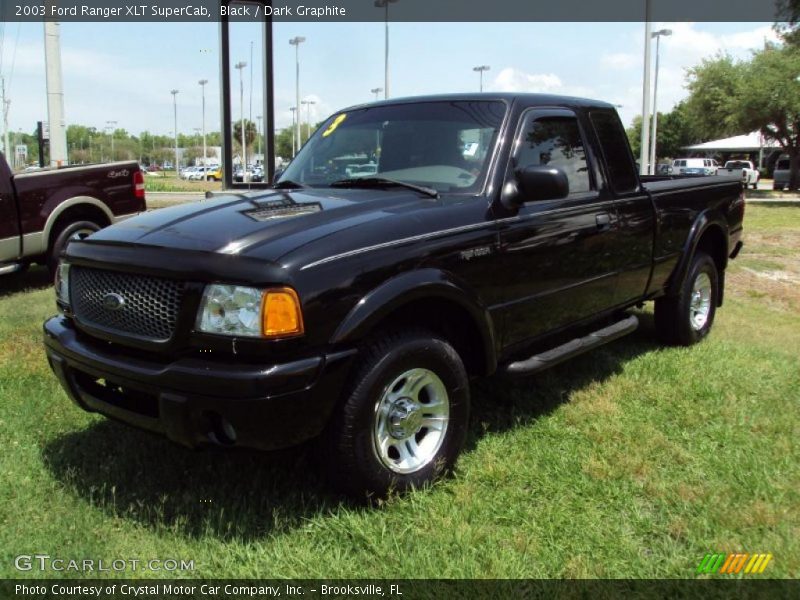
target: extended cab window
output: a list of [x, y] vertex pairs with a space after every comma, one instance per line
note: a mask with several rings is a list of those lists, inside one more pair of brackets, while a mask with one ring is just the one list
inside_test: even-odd
[[519, 140], [514, 162], [515, 170], [531, 166], [551, 166], [563, 170], [568, 177], [570, 194], [590, 191], [591, 185], [585, 151], [576, 119], [568, 117], [543, 117], [529, 121], [525, 124]]
[[605, 159], [611, 186], [617, 193], [623, 193], [635, 191], [638, 186], [638, 180], [631, 156], [627, 137], [616, 114], [612, 111], [593, 111], [589, 117], [595, 129]]

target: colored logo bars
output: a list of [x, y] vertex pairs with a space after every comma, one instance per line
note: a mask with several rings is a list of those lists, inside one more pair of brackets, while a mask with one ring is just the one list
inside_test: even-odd
[[743, 571], [746, 574], [763, 573], [766, 567], [772, 558], [772, 553], [757, 553], [753, 554], [745, 553], [734, 553], [730, 554], [720, 553], [708, 553], [702, 559], [696, 570], [696, 574], [708, 574], [712, 573], [727, 574], [737, 574]]

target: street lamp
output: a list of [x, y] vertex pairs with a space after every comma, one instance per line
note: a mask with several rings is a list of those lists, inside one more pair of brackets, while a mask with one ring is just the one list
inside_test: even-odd
[[400, 0], [375, 0], [374, 5], [376, 8], [385, 8], [385, 71], [384, 98], [389, 99], [389, 4], [398, 2]]
[[246, 144], [244, 120], [243, 99], [243, 70], [248, 64], [244, 61], [240, 61], [233, 66], [239, 71], [240, 87], [240, 111], [241, 117], [240, 122], [242, 153], [242, 163], [243, 181], [247, 166], [246, 155]]
[[313, 100], [304, 100], [300, 102], [307, 107], [307, 134], [306, 139], [308, 140], [310, 137], [310, 114], [311, 106], [317, 102]]
[[371, 93], [375, 94], [375, 99], [377, 102], [378, 98], [378, 94], [383, 91], [383, 88], [381, 87], [371, 88]]
[[[295, 106], [299, 108], [300, 104], [300, 95], [299, 78], [300, 74], [299, 51], [300, 44], [306, 41], [306, 38], [301, 36], [297, 36], [289, 40], [290, 45], [295, 46], [296, 62], [296, 104]], [[300, 129], [299, 114], [298, 112], [295, 128], [295, 134], [296, 146], [298, 150], [301, 144], [300, 136]]]
[[650, 164], [654, 174], [655, 173], [657, 142], [657, 121], [658, 117], [657, 108], [657, 96], [659, 68], [660, 42], [661, 36], [670, 36], [673, 32], [669, 29], [662, 29], [652, 33], [651, 37], [656, 39], [656, 55], [654, 81], [653, 106], [652, 129], [650, 155]]
[[202, 127], [203, 149], [203, 167], [207, 166], [207, 148], [206, 143], [205, 120], [205, 86], [208, 82], [208, 79], [202, 79], [197, 82], [201, 86], [202, 94]]
[[257, 149], [258, 147], [257, 154], [261, 156], [261, 141], [262, 129], [261, 125], [262, 117], [263, 116], [259, 115], [256, 117], [258, 122], [257, 139]]
[[292, 157], [296, 156], [296, 139], [297, 139], [295, 134], [296, 130], [296, 114], [297, 108], [298, 107], [294, 106], [289, 108], [292, 114], [292, 129], [293, 133], [292, 138]]
[[177, 137], [178, 133], [177, 122], [177, 95], [180, 91], [174, 88], [171, 92], [173, 96], [174, 112], [174, 132], [175, 154], [175, 164], [176, 178], [179, 174], [178, 141]]
[[473, 71], [478, 72], [479, 74], [479, 80], [480, 82], [479, 87], [479, 91], [483, 93], [483, 72], [490, 70], [490, 65], [482, 65], [480, 66], [473, 67]]
[[114, 162], [114, 133], [115, 129], [114, 127], [118, 122], [114, 120], [109, 120], [105, 122], [110, 130], [111, 140], [111, 161]]

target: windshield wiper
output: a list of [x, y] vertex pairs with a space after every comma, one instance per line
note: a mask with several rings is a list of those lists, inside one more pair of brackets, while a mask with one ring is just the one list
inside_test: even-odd
[[303, 184], [290, 180], [282, 180], [270, 186], [274, 189], [297, 189], [306, 188], [307, 186]]
[[331, 187], [386, 187], [390, 186], [401, 187], [416, 191], [432, 198], [439, 198], [439, 193], [435, 189], [410, 183], [405, 182], [382, 177], [366, 177], [362, 178], [347, 178], [334, 181], [327, 185]]

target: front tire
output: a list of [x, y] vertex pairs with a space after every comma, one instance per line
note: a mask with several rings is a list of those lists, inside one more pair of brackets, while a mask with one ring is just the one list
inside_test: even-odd
[[715, 262], [708, 254], [698, 251], [694, 257], [688, 273], [677, 295], [660, 298], [655, 302], [655, 324], [658, 335], [664, 343], [687, 346], [697, 343], [707, 336], [713, 324], [719, 296], [719, 277]]
[[468, 378], [461, 358], [447, 341], [430, 332], [416, 330], [387, 336], [365, 348], [361, 364], [356, 370], [348, 392], [322, 439], [321, 456], [326, 475], [332, 484], [357, 499], [384, 497], [393, 491], [400, 493], [432, 483], [452, 468], [461, 450], [467, 432], [470, 400]]

